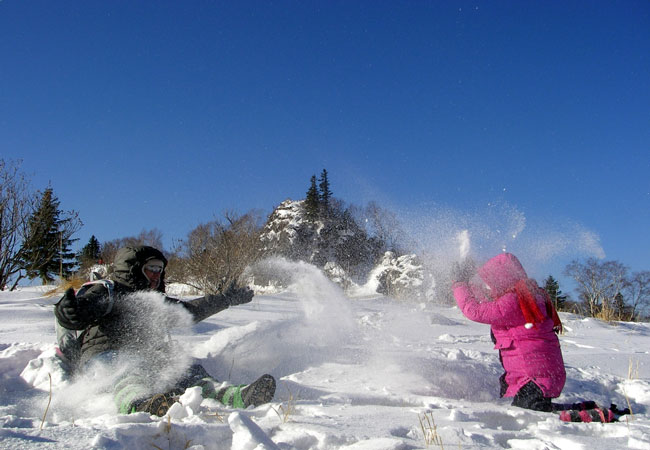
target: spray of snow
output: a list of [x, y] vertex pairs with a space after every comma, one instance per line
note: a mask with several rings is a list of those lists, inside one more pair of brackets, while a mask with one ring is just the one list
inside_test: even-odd
[[[117, 382], [128, 376], [134, 376], [140, 379], [148, 394], [167, 392], [189, 367], [191, 363], [189, 353], [170, 337], [175, 329], [192, 327], [192, 317], [181, 305], [165, 302], [163, 294], [151, 292], [137, 292], [118, 299], [115, 307], [120, 309], [125, 320], [118, 325], [122, 328], [122, 336], [126, 338], [122, 351], [110, 357], [100, 357], [91, 359], [71, 381], [54, 379], [53, 384], [57, 386], [57, 395], [53, 396], [51, 409], [56, 420], [72, 419], [83, 416], [115, 413], [114, 388]], [[44, 389], [48, 373], [60, 374], [65, 372], [52, 367], [37, 367], [28, 365], [21, 376], [31, 384]], [[49, 353], [45, 352], [42, 358], [35, 360], [33, 364], [42, 364], [44, 360], [50, 364], [61, 364], [57, 358], [47, 358]], [[36, 410], [40, 409], [43, 405], [37, 405]], [[48, 352], [54, 353], [53, 347]]]
[[291, 262], [281, 258], [271, 258], [259, 262], [253, 270], [260, 270], [267, 274], [273, 272], [278, 279], [288, 281], [289, 285], [283, 296], [284, 301], [299, 304], [299, 317], [287, 316], [285, 320], [271, 324], [255, 322], [216, 333], [210, 340], [194, 352], [195, 356], [203, 359], [202, 364], [219, 379], [250, 380], [265, 372], [271, 373], [278, 377], [326, 360], [336, 359], [343, 356], [340, 350], [344, 343], [354, 339], [355, 323], [349, 300], [339, 286], [327, 278], [323, 272], [314, 266], [303, 262]]
[[499, 368], [498, 360], [492, 357], [490, 377], [476, 377], [477, 363], [464, 354], [443, 355], [431, 354], [420, 359], [406, 358], [395, 350], [395, 343], [427, 343], [421, 341], [442, 319], [428, 311], [424, 305], [377, 298], [370, 300], [373, 305], [382, 304], [386, 313], [357, 315], [353, 303], [367, 300], [347, 298], [341, 288], [327, 278], [321, 270], [307, 263], [274, 258], [262, 262], [264, 274], [274, 270], [279, 278], [290, 281], [290, 286], [282, 296], [284, 301], [298, 303], [301, 314], [277, 323], [267, 324], [257, 322], [221, 331], [212, 337], [201, 349], [202, 362], [211, 372], [220, 373], [232, 366], [232, 382], [249, 380], [266, 371], [279, 378], [287, 376], [292, 380], [297, 372], [307, 376], [315, 367], [340, 365], [342, 378], [349, 378], [350, 396], [360, 402], [367, 401], [372, 392], [357, 392], [358, 374], [346, 372], [344, 368], [356, 364], [370, 368], [362, 374], [367, 383], [383, 385], [387, 392], [398, 392], [405, 383], [421, 395], [458, 399], [467, 397], [469, 390], [478, 398], [493, 401], [496, 397], [493, 387]]
[[506, 202], [495, 202], [470, 212], [435, 205], [413, 211], [401, 211], [399, 215], [403, 220], [403, 227], [409, 237], [410, 246], [423, 258], [429, 269], [442, 281], [457, 258], [469, 255], [477, 262], [484, 261], [501, 252], [507, 251], [516, 254], [522, 262], [531, 276], [548, 276], [550, 266], [561, 267], [571, 259], [587, 256], [602, 258], [605, 254], [600, 244], [597, 234], [570, 220], [558, 218], [548, 219], [540, 218], [530, 219], [517, 207]]
[[459, 245], [459, 256], [461, 260], [465, 259], [468, 257], [470, 250], [470, 236], [468, 230], [463, 230], [458, 233], [457, 238]]

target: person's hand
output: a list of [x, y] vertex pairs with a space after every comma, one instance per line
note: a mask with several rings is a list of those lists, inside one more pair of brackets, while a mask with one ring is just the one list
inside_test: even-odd
[[254, 295], [253, 291], [247, 287], [238, 287], [233, 283], [223, 294], [226, 299], [231, 306], [249, 303], [252, 299]]
[[65, 291], [64, 295], [58, 304], [59, 311], [67, 321], [74, 323], [78, 323], [86, 321], [87, 317], [82, 311], [80, 307], [73, 288], [70, 288]]
[[476, 268], [472, 260], [468, 258], [454, 264], [452, 271], [452, 282], [455, 283], [461, 282], [468, 283], [470, 280], [477, 272]]

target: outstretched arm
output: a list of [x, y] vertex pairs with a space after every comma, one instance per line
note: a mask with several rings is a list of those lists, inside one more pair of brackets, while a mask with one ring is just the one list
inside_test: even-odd
[[226, 309], [230, 306], [237, 305], [250, 302], [254, 296], [254, 292], [246, 287], [240, 289], [233, 286], [222, 294], [207, 295], [190, 301], [182, 302], [183, 305], [193, 316], [195, 324], [217, 313]]
[[465, 316], [469, 319], [478, 322], [498, 326], [510, 326], [523, 324], [523, 317], [515, 294], [507, 294], [494, 301], [480, 301], [467, 283], [460, 282], [453, 285], [453, 293], [459, 307]]

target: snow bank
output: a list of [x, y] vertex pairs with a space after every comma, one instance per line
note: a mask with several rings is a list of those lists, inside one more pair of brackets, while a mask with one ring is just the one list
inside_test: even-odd
[[[381, 297], [348, 299], [337, 285], [311, 266], [278, 263], [276, 268], [290, 279], [291, 291], [271, 296], [256, 296], [250, 304], [233, 307], [196, 326], [174, 330], [174, 339], [222, 380], [245, 381], [268, 371], [278, 378], [278, 390], [273, 403], [238, 412], [201, 397], [196, 388], [188, 389], [166, 417], [159, 418], [143, 414], [117, 415], [109, 397], [93, 390], [92, 384], [67, 381], [60, 366], [49, 360], [53, 352], [52, 301], [33, 292], [1, 296], [0, 313], [13, 319], [0, 323], [0, 448], [137, 449], [288, 449], [307, 450], [352, 449], [404, 449], [427, 448], [419, 420], [426, 414], [432, 421], [444, 448], [608, 449], [617, 448], [650, 448], [650, 356], [648, 352], [649, 324], [607, 324], [562, 313], [567, 332], [560, 337], [569, 378], [559, 402], [569, 402], [587, 399], [631, 407], [634, 413], [626, 422], [607, 424], [563, 423], [556, 415], [514, 408], [498, 396], [499, 362], [486, 326], [466, 320], [457, 308], [396, 301]], [[46, 412], [50, 391], [48, 374], [52, 375], [52, 402]]]

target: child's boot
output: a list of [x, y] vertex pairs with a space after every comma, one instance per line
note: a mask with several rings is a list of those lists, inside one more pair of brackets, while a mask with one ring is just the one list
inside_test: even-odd
[[577, 410], [568, 410], [560, 412], [560, 420], [567, 422], [583, 422], [587, 423], [594, 422], [608, 423], [617, 421], [618, 419], [611, 409], [605, 408], [596, 408], [594, 409], [575, 411]]

